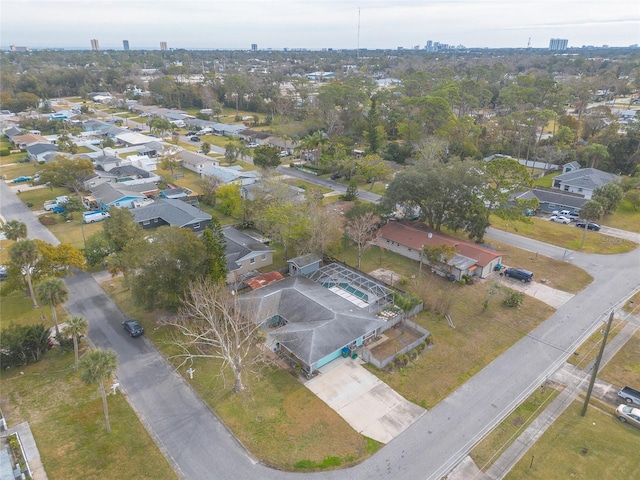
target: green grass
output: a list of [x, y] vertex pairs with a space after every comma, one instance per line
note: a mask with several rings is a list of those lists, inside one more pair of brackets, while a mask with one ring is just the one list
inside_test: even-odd
[[534, 186], [539, 187], [551, 188], [553, 184], [553, 179], [558, 175], [562, 173], [563, 172], [559, 171], [554, 173], [538, 178], [534, 180]]
[[[8, 327], [12, 322], [21, 325], [31, 325], [43, 323], [45, 327], [53, 327], [53, 322], [50, 307], [41, 307], [34, 310], [31, 300], [26, 294], [26, 289], [3, 294], [0, 300], [0, 330]], [[59, 323], [62, 323], [66, 317], [66, 313], [60, 305], [56, 310]]]
[[601, 221], [602, 224], [615, 228], [633, 232], [640, 233], [640, 211], [634, 211], [631, 203], [627, 200], [623, 200], [615, 212], [604, 217]]
[[522, 403], [509, 415], [488, 435], [479, 443], [474, 447], [470, 454], [475, 463], [482, 471], [486, 471], [499, 457], [537, 417], [560, 392], [552, 388], [545, 388], [544, 390], [538, 389]]
[[[17, 177], [26, 175], [32, 176], [40, 169], [40, 165], [31, 162], [27, 163], [21, 163], [13, 165], [5, 166], [0, 169], [0, 174], [6, 177], [7, 180], [11, 180]], [[29, 181], [22, 184], [29, 184]], [[10, 186], [14, 184], [9, 183]], [[1, 158], [8, 158], [6, 157], [0, 157]]]
[[26, 204], [33, 211], [38, 210], [42, 210], [45, 201], [54, 199], [58, 196], [67, 195], [71, 195], [68, 189], [61, 187], [43, 187], [41, 188], [22, 191], [18, 196], [22, 202]]
[[626, 240], [601, 234], [597, 232], [587, 231], [584, 246], [580, 247], [582, 239], [583, 230], [571, 225], [565, 225], [538, 218], [531, 218], [531, 223], [519, 222], [508, 222], [495, 216], [491, 216], [491, 225], [501, 230], [516, 233], [523, 236], [561, 247], [585, 253], [610, 254], [617, 254], [629, 252], [637, 247], [636, 243]]
[[640, 357], [640, 330], [635, 333], [607, 365], [600, 371], [599, 376], [601, 379], [618, 386], [630, 385], [636, 387], [640, 386], [640, 363], [638, 360]]
[[[61, 215], [55, 215], [59, 223], [47, 227], [58, 239], [62, 243], [69, 243], [76, 248], [80, 249], [84, 249], [83, 230], [84, 227], [84, 236], [87, 240], [92, 234], [102, 230], [102, 223], [98, 222], [90, 224], [82, 224], [82, 220], [74, 220], [66, 223]], [[75, 213], [76, 217], [80, 219], [80, 213]]]
[[[10, 164], [17, 163], [28, 155], [24, 152], [15, 153], [5, 156], [0, 157], [0, 166], [8, 165]], [[0, 174], [3, 175], [5, 174], [5, 168], [0, 168]]]
[[628, 479], [637, 478], [637, 473], [640, 469], [640, 435], [638, 429], [617, 420], [613, 414], [613, 407], [609, 406], [597, 407], [592, 405], [584, 418], [580, 414], [582, 402], [576, 400], [554, 423], [533, 446], [505, 478], [509, 480], [525, 479], [530, 480], [571, 479]]
[[[599, 352], [602, 344], [603, 334], [599, 330], [591, 335], [588, 339], [575, 350], [575, 352], [568, 357], [567, 362], [580, 368], [585, 369], [591, 361], [595, 359]], [[615, 319], [607, 339], [607, 344], [609, 344], [622, 329], [625, 326], [626, 322], [621, 322], [617, 319]]]
[[62, 354], [55, 348], [46, 353], [41, 362], [1, 373], [2, 386], [1, 397], [4, 414], [12, 426], [28, 420], [36, 441], [45, 470], [50, 479], [110, 478], [175, 479], [176, 475], [132, 410], [122, 393], [107, 396], [112, 430], [111, 434], [106, 433], [101, 397], [97, 385], [86, 386], [73, 371], [73, 351]]

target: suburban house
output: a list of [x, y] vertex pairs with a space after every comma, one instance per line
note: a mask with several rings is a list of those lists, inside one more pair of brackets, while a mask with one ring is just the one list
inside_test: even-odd
[[615, 181], [619, 179], [619, 176], [593, 168], [586, 168], [571, 170], [556, 176], [553, 180], [553, 187], [562, 191], [583, 195], [587, 199], [591, 199], [594, 191], [598, 188]]
[[273, 261], [273, 255], [274, 249], [244, 233], [228, 225], [222, 229], [226, 242], [226, 255], [228, 272], [227, 279], [227, 283], [233, 284], [243, 280], [243, 275], [249, 272], [271, 265]]
[[26, 147], [26, 151], [29, 158], [30, 159], [37, 162], [46, 162], [45, 156], [50, 153], [59, 151], [57, 145], [52, 144], [48, 143], [38, 143]]
[[182, 166], [191, 171], [201, 174], [205, 170], [211, 167], [219, 166], [219, 161], [202, 154], [195, 153], [187, 150], [182, 150], [176, 155], [182, 162]]
[[133, 208], [133, 201], [138, 201], [155, 194], [159, 192], [158, 188], [153, 184], [125, 185], [123, 184], [103, 183], [91, 189], [91, 195], [87, 197], [91, 202], [95, 202], [100, 210], [107, 210], [112, 206], [120, 208]]
[[256, 170], [243, 171], [241, 165], [228, 167], [214, 166], [204, 169], [201, 173], [201, 177], [209, 176], [215, 178], [223, 185], [232, 184], [237, 184], [242, 186], [256, 183], [260, 177], [260, 173]]
[[394, 252], [411, 259], [427, 264], [427, 260], [422, 254], [423, 246], [451, 245], [455, 247], [457, 253], [447, 263], [430, 264], [432, 272], [459, 281], [464, 275], [475, 276], [481, 278], [485, 278], [493, 271], [495, 266], [502, 263], [502, 253], [479, 245], [475, 243], [446, 235], [436, 231], [422, 223], [413, 223], [409, 224], [396, 221], [390, 221], [379, 230], [376, 242], [380, 247]]
[[28, 147], [37, 144], [52, 144], [49, 140], [41, 135], [37, 135], [32, 133], [27, 133], [25, 134], [13, 136], [11, 140], [18, 149], [24, 150]]
[[578, 214], [582, 206], [588, 201], [582, 195], [559, 191], [556, 189], [548, 189], [539, 187], [517, 195], [513, 198], [516, 200], [525, 200], [534, 198], [538, 199], [541, 211], [550, 213], [554, 211], [568, 210], [573, 213]]
[[269, 348], [288, 357], [301, 366], [306, 375], [311, 375], [323, 366], [345, 354], [350, 354], [357, 348], [367, 344], [401, 320], [401, 316], [376, 315], [389, 306], [393, 305], [393, 292], [381, 284], [376, 286], [369, 278], [359, 276], [358, 272], [341, 265], [331, 264], [320, 269], [311, 277], [297, 275], [266, 285], [240, 297], [243, 306], [261, 325]]
[[124, 133], [120, 133], [115, 136], [116, 141], [121, 144], [129, 146], [133, 146], [142, 145], [156, 141], [157, 140], [153, 137], [134, 132], [131, 132], [125, 129]]
[[12, 126], [3, 130], [3, 134], [14, 144], [13, 140], [14, 138], [23, 134], [23, 132], [21, 129]]
[[243, 140], [250, 143], [254, 143], [261, 146], [268, 144], [268, 140], [271, 138], [271, 134], [267, 132], [256, 131], [248, 129], [239, 132], [238, 137]]
[[132, 209], [133, 219], [145, 229], [154, 228], [162, 226], [177, 226], [183, 228], [188, 228], [195, 232], [201, 232], [208, 226], [212, 218], [210, 215], [187, 203], [177, 199], [160, 199], [152, 203], [152, 204]]

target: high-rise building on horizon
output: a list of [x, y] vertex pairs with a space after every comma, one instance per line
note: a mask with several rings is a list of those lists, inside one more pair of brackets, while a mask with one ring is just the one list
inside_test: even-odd
[[568, 39], [551, 38], [549, 44], [549, 50], [552, 51], [563, 51], [567, 49], [568, 41]]
[[91, 39], [91, 47], [92, 51], [98, 51], [100, 50], [99, 41], [96, 39]]
[[251, 50], [255, 52], [256, 51], [258, 50], [258, 47], [256, 43], [252, 43], [254, 44], [251, 44]]
[[163, 42], [165, 41], [161, 42], [160, 43], [160, 50], [162, 51], [166, 51], [168, 50], [167, 46], [167, 42]]
[[130, 50], [129, 41], [127, 40], [123, 40], [123, 45], [124, 51], [128, 51]]

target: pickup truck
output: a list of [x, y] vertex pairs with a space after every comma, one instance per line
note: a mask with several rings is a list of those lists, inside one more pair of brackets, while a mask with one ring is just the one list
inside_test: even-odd
[[628, 404], [635, 404], [640, 405], [640, 391], [639, 391], [628, 386], [626, 386], [618, 392], [618, 396], [622, 397], [626, 402]]

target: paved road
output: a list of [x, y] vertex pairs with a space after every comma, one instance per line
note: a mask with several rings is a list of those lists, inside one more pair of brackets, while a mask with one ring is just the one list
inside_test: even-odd
[[[84, 315], [90, 322], [89, 336], [96, 345], [115, 349], [120, 359], [118, 377], [132, 404], [183, 479], [230, 479], [245, 478], [284, 479], [293, 478], [438, 480], [464, 458], [472, 446], [556, 370], [584, 339], [601, 326], [611, 309], [617, 306], [640, 282], [640, 249], [624, 255], [610, 256], [571, 254], [571, 261], [589, 271], [595, 279], [591, 285], [560, 308], [555, 314], [480, 372], [368, 460], [352, 469], [303, 475], [277, 471], [255, 463], [182, 379], [172, 371], [160, 354], [144, 338], [132, 339], [126, 336], [119, 325], [124, 316], [87, 273], [81, 273], [69, 279], [70, 297], [67, 307], [71, 313]], [[5, 184], [0, 181], [0, 197], [3, 215], [8, 219], [17, 218], [28, 223], [30, 236], [55, 241], [50, 233], [39, 224]], [[565, 251], [531, 240], [492, 231], [489, 233], [517, 243], [523, 248], [557, 257]]]

